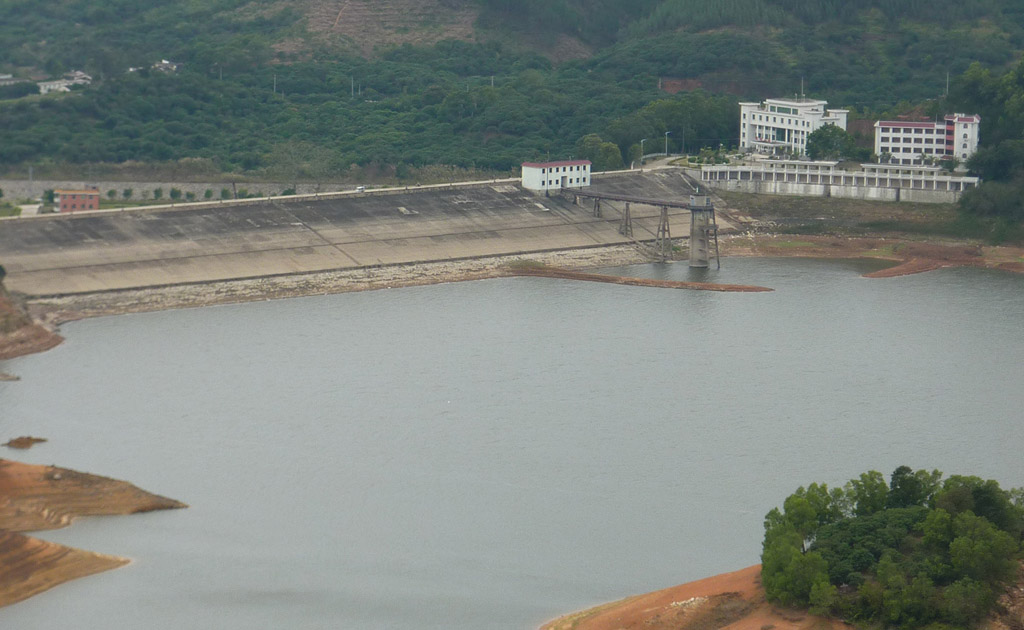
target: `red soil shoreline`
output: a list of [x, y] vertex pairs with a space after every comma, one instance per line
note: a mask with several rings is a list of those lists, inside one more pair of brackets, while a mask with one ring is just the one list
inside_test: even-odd
[[542, 626], [541, 630], [761, 630], [768, 628], [775, 630], [846, 630], [851, 627], [840, 622], [808, 614], [804, 611], [779, 609], [766, 601], [760, 583], [760, 565], [755, 565], [741, 570], [722, 574], [607, 604], [561, 617]]
[[126, 482], [51, 466], [32, 465], [0, 459], [0, 607], [15, 603], [70, 580], [115, 568], [128, 563], [128, 559], [80, 550], [22, 535], [18, 532], [42, 530], [63, 527], [79, 516], [128, 514], [156, 510], [187, 507], [183, 503], [144, 491]]

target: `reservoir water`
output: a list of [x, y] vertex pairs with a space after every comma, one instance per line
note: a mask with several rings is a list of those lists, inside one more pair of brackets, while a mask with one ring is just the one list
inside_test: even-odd
[[888, 474], [900, 464], [997, 479], [1006, 488], [1024, 485], [1024, 387], [1024, 276], [959, 268], [877, 281], [860, 277], [873, 263], [801, 260], [725, 259], [723, 270], [696, 275], [682, 264], [629, 267], [616, 273], [770, 286], [773, 293], [709, 293], [528, 278], [504, 279], [91, 319], [63, 326], [67, 341], [53, 351], [0, 364], [23, 381], [0, 384], [0, 437], [38, 435], [51, 441], [10, 457], [120, 478], [191, 504], [189, 510], [77, 520], [69, 529], [41, 533], [45, 539], [135, 559], [128, 567], [66, 584], [0, 612], [2, 627], [198, 629], [526, 629], [576, 609], [758, 563], [764, 514], [798, 486], [817, 481], [835, 485], [872, 468]]

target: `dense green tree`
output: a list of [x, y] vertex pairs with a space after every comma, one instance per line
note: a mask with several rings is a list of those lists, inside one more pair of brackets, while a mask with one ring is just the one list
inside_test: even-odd
[[981, 582], [993, 583], [1008, 579], [1013, 575], [1016, 567], [1014, 555], [1018, 550], [1018, 544], [1009, 533], [1000, 530], [989, 520], [966, 511], [953, 518], [953, 528], [954, 538], [948, 547], [952, 567], [957, 574]]
[[886, 499], [886, 506], [891, 508], [908, 507], [918, 505], [925, 505], [931, 498], [939, 486], [941, 475], [937, 470], [929, 472], [920, 470], [915, 473], [910, 467], [900, 466], [891, 474], [889, 489]]
[[858, 516], [866, 516], [884, 509], [887, 501], [888, 486], [880, 472], [870, 471], [860, 475], [857, 479], [851, 479], [846, 486], [846, 492], [852, 504], [854, 514]]
[[854, 139], [847, 131], [833, 124], [826, 124], [809, 134], [807, 138], [806, 151], [808, 156], [813, 160], [836, 160], [852, 156], [856, 149]]
[[613, 143], [604, 141], [598, 134], [589, 134], [580, 138], [575, 145], [574, 154], [578, 158], [591, 160], [592, 164], [592, 171], [602, 171], [617, 170], [623, 167], [622, 155], [618, 147]]
[[[831, 613], [872, 625], [910, 629], [941, 623], [961, 628], [981, 618], [992, 607], [1001, 584], [1017, 575], [1021, 514], [1016, 498], [1024, 498], [1024, 490], [1006, 492], [995, 481], [966, 476], [952, 476], [943, 482], [939, 471], [913, 470], [901, 465], [891, 475], [888, 487], [880, 474], [872, 470], [850, 481], [839, 493], [817, 483], [798, 490], [783, 501], [784, 510], [773, 509], [766, 515], [762, 559], [762, 579], [768, 599], [787, 605], [809, 606], [817, 613]], [[980, 509], [993, 518], [973, 512]]]

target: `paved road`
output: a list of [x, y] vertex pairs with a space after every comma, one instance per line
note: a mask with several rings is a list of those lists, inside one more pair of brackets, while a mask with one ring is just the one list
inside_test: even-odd
[[[359, 267], [594, 246], [627, 242], [618, 232], [621, 204], [603, 204], [603, 218], [592, 217], [592, 203], [574, 207], [569, 199], [532, 194], [506, 182], [445, 189], [350, 196], [329, 200], [277, 201], [250, 206], [128, 211], [123, 213], [41, 217], [0, 222], [0, 260], [8, 272], [6, 283], [10, 289], [30, 295], [54, 295]], [[685, 199], [691, 191], [677, 169], [595, 177], [592, 189], [654, 198]], [[632, 209], [635, 239], [654, 238], [659, 208], [633, 205]], [[684, 210], [671, 212], [672, 236], [687, 236], [689, 216]]]

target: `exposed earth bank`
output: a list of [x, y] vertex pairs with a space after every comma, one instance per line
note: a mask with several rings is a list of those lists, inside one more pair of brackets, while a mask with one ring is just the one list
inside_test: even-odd
[[[848, 630], [855, 627], [840, 621], [809, 614], [805, 611], [781, 608], [767, 602], [760, 581], [760, 564], [744, 569], [633, 597], [564, 616], [542, 626], [541, 630], [825, 630]], [[1019, 570], [1017, 582], [1009, 587], [1000, 599], [996, 611], [981, 627], [987, 630], [1014, 630], [1024, 627], [1024, 565]]]
[[760, 584], [760, 565], [755, 565], [738, 571], [727, 573], [607, 604], [559, 618], [544, 625], [541, 630], [714, 630], [722, 628], [733, 630], [841, 630], [852, 626], [799, 611], [780, 610], [767, 602]]
[[1024, 247], [990, 246], [957, 242], [926, 242], [884, 237], [852, 237], [805, 235], [736, 235], [723, 238], [723, 253], [731, 256], [840, 258], [865, 258], [892, 261], [894, 266], [870, 273], [865, 277], [878, 278], [902, 276], [947, 267], [963, 266], [996, 269], [1024, 274]]
[[[62, 337], [39, 323], [32, 320], [0, 284], [0, 360], [9, 359], [24, 355], [47, 350], [57, 345], [62, 341]], [[11, 380], [4, 375], [0, 371], [0, 380]]]
[[128, 559], [80, 550], [24, 536], [20, 532], [59, 528], [68, 525], [74, 517], [90, 515], [115, 515], [185, 507], [183, 503], [144, 491], [126, 482], [51, 466], [32, 465], [0, 459], [0, 606], [15, 603], [67, 581], [118, 567], [128, 563]]

